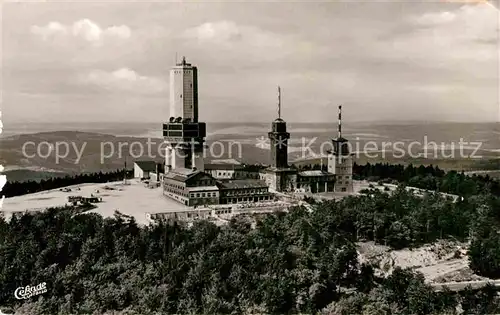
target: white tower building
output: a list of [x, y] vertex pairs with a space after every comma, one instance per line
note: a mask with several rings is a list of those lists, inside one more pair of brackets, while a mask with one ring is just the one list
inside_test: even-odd
[[170, 117], [181, 117], [184, 119], [190, 119], [191, 122], [198, 122], [198, 105], [197, 72], [197, 67], [191, 65], [190, 63], [186, 63], [185, 57], [183, 57], [182, 62], [177, 64], [170, 71]]
[[165, 171], [166, 173], [175, 168], [187, 168], [204, 170], [203, 151], [206, 133], [206, 124], [203, 122], [198, 122], [198, 89], [197, 68], [186, 61], [184, 56], [182, 62], [175, 65], [170, 71], [170, 117], [169, 122], [163, 124], [163, 135], [167, 144], [165, 160]]

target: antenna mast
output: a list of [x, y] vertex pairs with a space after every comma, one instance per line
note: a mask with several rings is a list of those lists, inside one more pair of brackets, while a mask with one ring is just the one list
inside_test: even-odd
[[279, 85], [278, 88], [278, 118], [281, 118], [281, 90]]
[[338, 108], [338, 137], [340, 140], [341, 136], [341, 119], [342, 105], [339, 105]]

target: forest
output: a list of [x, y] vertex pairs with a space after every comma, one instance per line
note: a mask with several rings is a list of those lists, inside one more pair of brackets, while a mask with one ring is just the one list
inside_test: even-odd
[[[367, 315], [398, 314], [456, 314], [458, 305], [467, 314], [492, 314], [500, 311], [496, 289], [490, 286], [477, 290], [468, 289], [459, 293], [433, 291], [418, 272], [397, 268], [388, 278], [377, 278], [372, 266], [359, 263], [356, 249], [356, 241], [373, 241], [396, 249], [414, 247], [441, 239], [470, 240], [469, 258], [471, 269], [479, 275], [494, 278], [500, 278], [500, 204], [499, 183], [491, 178], [477, 176], [469, 177], [456, 172], [445, 173], [434, 167], [403, 167], [380, 164], [356, 166], [356, 177], [385, 182], [399, 182], [398, 188], [392, 193], [371, 189], [361, 195], [313, 204], [314, 212], [301, 207], [260, 217], [237, 216], [228, 225], [218, 226], [208, 221], [195, 221], [192, 226], [182, 222], [168, 221], [149, 226], [139, 226], [131, 217], [118, 213], [110, 219], [93, 213], [78, 213], [69, 207], [49, 209], [45, 212], [14, 217], [8, 222], [0, 219], [0, 305], [15, 308], [18, 314], [100, 314], [112, 310], [128, 314], [361, 314]], [[47, 292], [26, 300], [16, 300], [13, 293], [18, 287], [47, 282]], [[433, 190], [420, 197], [407, 189], [407, 185]], [[98, 177], [103, 181], [123, 178], [123, 172], [114, 174]], [[459, 195], [457, 200], [441, 195], [438, 191]]]
[[[385, 279], [375, 277], [372, 266], [359, 264], [355, 241], [370, 240], [396, 248], [410, 247], [444, 238], [472, 239], [469, 255], [471, 268], [478, 274], [491, 277], [500, 277], [500, 238], [496, 232], [500, 226], [500, 198], [487, 190], [494, 186], [494, 181], [455, 175], [453, 185], [458, 191], [464, 190], [463, 198], [456, 202], [437, 193], [430, 193], [420, 197], [407, 190], [403, 184], [391, 194], [374, 189], [363, 195], [314, 204], [315, 211], [309, 212], [300, 206], [287, 213], [281, 212], [256, 218], [241, 216], [233, 218], [229, 224], [219, 227], [208, 221], [197, 221], [190, 227], [184, 223], [171, 221], [145, 227], [137, 225], [133, 218], [118, 213], [112, 218], [103, 219], [99, 214], [77, 214], [69, 208], [55, 208], [42, 213], [14, 217], [10, 222], [0, 221], [0, 304], [15, 307], [21, 314], [100, 314], [109, 310], [123, 311], [128, 314], [299, 314], [455, 314], [457, 304], [468, 314], [486, 314], [500, 311], [495, 287], [488, 287], [474, 291], [470, 289], [458, 293], [433, 291], [425, 282], [422, 275], [414, 271], [397, 269]], [[47, 282], [48, 292], [25, 301], [16, 300], [12, 293], [17, 287]], [[467, 192], [468, 180], [473, 181], [481, 193]], [[438, 182], [444, 183], [444, 175]]]

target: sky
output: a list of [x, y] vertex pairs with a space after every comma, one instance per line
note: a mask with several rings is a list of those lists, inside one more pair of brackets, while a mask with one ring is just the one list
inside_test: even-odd
[[188, 2], [66, 1], [36, 3], [32, 2], [3, 2], [1, 65], [2, 119], [6, 129], [9, 123], [52, 122], [163, 122], [169, 119], [169, 70], [181, 56], [198, 67], [200, 120], [210, 122], [240, 121], [270, 121], [276, 117], [277, 85], [281, 86], [283, 118], [288, 121], [321, 122], [336, 121], [338, 104], [343, 104], [343, 119], [354, 121], [462, 121], [467, 122], [500, 121], [499, 82], [499, 12], [493, 5], [478, 1], [438, 1], [230, 2], [192, 1]]

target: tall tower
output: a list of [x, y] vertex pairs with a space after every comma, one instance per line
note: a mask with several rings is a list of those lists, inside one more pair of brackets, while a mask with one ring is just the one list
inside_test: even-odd
[[199, 170], [204, 170], [203, 157], [203, 151], [206, 133], [206, 124], [203, 122], [198, 122], [198, 86], [197, 67], [193, 66], [183, 57], [181, 62], [176, 64], [170, 71], [170, 115], [169, 122], [163, 124], [163, 133], [164, 139], [167, 144], [165, 160], [165, 173], [176, 168], [195, 168]]
[[342, 106], [338, 106], [338, 133], [337, 138], [332, 140], [333, 144], [333, 150], [328, 153], [328, 172], [336, 175], [334, 192], [352, 192], [353, 190], [352, 174], [353, 162], [353, 157], [351, 153], [348, 140], [342, 137]]
[[197, 72], [197, 67], [187, 63], [185, 57], [183, 57], [181, 63], [177, 63], [170, 71], [170, 117], [181, 117], [184, 119], [190, 119], [191, 122], [198, 122], [198, 89], [197, 85], [198, 81]]
[[281, 117], [281, 90], [278, 85], [278, 118], [273, 121], [272, 126], [272, 131], [267, 134], [270, 140], [271, 160], [271, 166], [277, 168], [277, 169], [288, 168], [288, 139], [290, 138], [290, 134], [287, 131], [286, 127], [286, 123]]
[[297, 177], [297, 173], [296, 169], [289, 168], [288, 163], [288, 139], [291, 137], [286, 128], [286, 122], [281, 117], [281, 90], [278, 86], [278, 118], [272, 122], [271, 130], [268, 134], [270, 141], [271, 165], [261, 173], [261, 179], [264, 179], [269, 186], [270, 190], [280, 192], [289, 191], [293, 191], [296, 186]]

